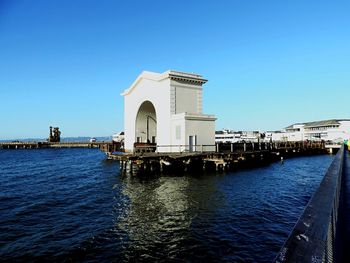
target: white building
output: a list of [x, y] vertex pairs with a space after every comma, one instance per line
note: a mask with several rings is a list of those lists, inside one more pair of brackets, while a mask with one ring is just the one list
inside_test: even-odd
[[215, 132], [215, 142], [218, 143], [235, 143], [241, 141], [241, 134], [230, 130], [223, 129], [223, 130]]
[[272, 141], [301, 141], [306, 140], [317, 141], [324, 140], [322, 141], [341, 142], [350, 138], [350, 119], [334, 119], [332, 120], [327, 120], [311, 122], [294, 124], [287, 127], [280, 132], [272, 133]]
[[287, 127], [280, 132], [276, 132], [272, 133], [272, 141], [302, 141], [305, 139], [304, 136], [304, 124], [296, 123], [298, 124], [294, 124]]
[[[216, 119], [214, 115], [204, 115], [202, 112], [202, 85], [208, 81], [201, 76], [194, 74], [172, 71], [167, 71], [161, 74], [143, 71], [130, 87], [121, 94], [124, 96], [124, 129], [125, 134], [124, 143], [125, 151], [134, 151], [134, 143], [153, 143], [157, 144], [157, 151], [162, 152], [196, 151], [196, 150], [211, 151], [215, 150], [215, 121]], [[212, 145], [210, 146], [202, 146], [203, 145]]]
[[120, 143], [123, 143], [124, 141], [124, 132], [122, 131], [123, 132], [116, 133], [112, 135], [112, 141]]
[[228, 143], [247, 142], [259, 142], [266, 141], [264, 137], [265, 133], [261, 133], [258, 131], [235, 131], [224, 129], [220, 131], [216, 131], [215, 138], [215, 142], [218, 143]]
[[336, 143], [341, 142], [345, 140], [350, 138], [350, 119], [334, 119], [330, 120], [311, 122], [305, 123], [304, 127], [305, 133], [305, 139], [312, 140], [318, 140], [331, 141]]

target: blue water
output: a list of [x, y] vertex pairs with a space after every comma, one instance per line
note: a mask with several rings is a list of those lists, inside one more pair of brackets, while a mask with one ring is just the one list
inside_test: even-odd
[[118, 162], [105, 160], [104, 154], [94, 149], [43, 149], [39, 150], [0, 150], [0, 261], [107, 262], [268, 262], [272, 261], [287, 237], [322, 178], [333, 158], [327, 155], [289, 159], [282, 163], [275, 163], [266, 167], [223, 174], [189, 174], [182, 176], [166, 176], [136, 177], [120, 175]]

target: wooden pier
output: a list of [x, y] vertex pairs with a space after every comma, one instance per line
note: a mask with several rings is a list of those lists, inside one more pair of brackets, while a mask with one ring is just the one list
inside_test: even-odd
[[[219, 144], [211, 146], [216, 151], [208, 152], [190, 152], [186, 151], [179, 153], [170, 153], [156, 152], [161, 146], [155, 146], [154, 150], [150, 152], [150, 147], [144, 146], [145, 152], [140, 149], [135, 149], [134, 153], [107, 153], [108, 159], [116, 160], [120, 161], [120, 169], [124, 172], [132, 174], [147, 173], [174, 173], [192, 171], [225, 171], [243, 168], [266, 165], [274, 161], [283, 161], [285, 158], [321, 154], [325, 154], [328, 152], [324, 143], [292, 142], [294, 143], [247, 143]], [[195, 149], [203, 149], [199, 144]], [[180, 146], [185, 148], [187, 146]]]
[[[125, 153], [121, 151], [121, 144], [111, 141], [106, 142], [4, 142], [0, 143], [0, 149], [36, 149], [59, 148], [97, 148], [106, 153], [108, 159], [119, 161], [122, 172], [134, 174], [147, 173], [180, 173], [188, 171], [225, 171], [243, 168], [266, 165], [274, 161], [282, 161], [286, 158], [300, 156], [320, 154], [324, 154], [331, 151], [323, 142], [289, 142], [259, 143], [240, 143], [205, 145], [196, 145], [192, 148], [198, 151], [189, 151], [190, 147], [186, 145], [171, 146], [177, 149], [185, 149], [181, 152], [160, 152], [160, 149], [169, 148], [169, 146], [149, 145], [136, 144], [133, 153]], [[203, 149], [213, 149], [213, 151], [203, 151]], [[332, 152], [337, 148], [332, 147]]]

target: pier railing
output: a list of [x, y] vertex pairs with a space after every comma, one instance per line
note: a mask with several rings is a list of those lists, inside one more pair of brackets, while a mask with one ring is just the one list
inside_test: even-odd
[[217, 148], [216, 144], [210, 145], [188, 145], [184, 144], [174, 145], [168, 145], [144, 144], [140, 144], [136, 146], [134, 146], [134, 151], [135, 153], [148, 152], [168, 152], [170, 153], [175, 152], [179, 153], [200, 152], [206, 152], [210, 151], [211, 152], [216, 152]]
[[176, 152], [180, 153], [187, 152], [217, 152], [243, 152], [267, 150], [282, 149], [298, 149], [317, 148], [324, 149], [325, 145], [323, 142], [242, 142], [238, 143], [221, 143], [202, 145], [203, 144], [190, 145], [186, 144], [172, 145], [162, 145], [142, 143], [136, 144], [134, 146], [134, 153], [149, 152]]
[[343, 145], [335, 157], [320, 185], [310, 200], [287, 240], [278, 254], [274, 262], [340, 262], [339, 258], [341, 254], [340, 247], [340, 215], [342, 201], [341, 197], [344, 157], [344, 147]]

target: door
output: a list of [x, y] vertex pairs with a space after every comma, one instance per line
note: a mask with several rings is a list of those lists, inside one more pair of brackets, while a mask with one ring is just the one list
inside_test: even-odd
[[193, 135], [189, 136], [189, 152], [193, 152], [197, 150], [195, 149], [196, 145], [196, 135]]

